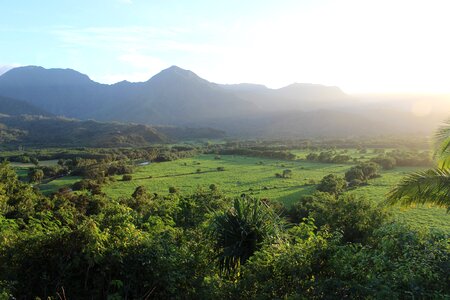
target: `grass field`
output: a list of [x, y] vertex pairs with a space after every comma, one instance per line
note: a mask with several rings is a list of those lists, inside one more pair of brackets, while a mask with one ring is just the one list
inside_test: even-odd
[[[112, 198], [129, 197], [137, 186], [144, 186], [150, 191], [155, 193], [166, 194], [170, 186], [178, 187], [181, 193], [189, 193], [194, 191], [198, 188], [208, 188], [210, 184], [214, 183], [224, 192], [232, 197], [244, 193], [251, 194], [257, 197], [273, 199], [291, 205], [300, 197], [314, 192], [316, 183], [324, 176], [331, 173], [342, 175], [350, 168], [352, 164], [329, 164], [300, 161], [285, 161], [238, 156], [222, 156], [220, 160], [214, 159], [214, 155], [201, 155], [194, 158], [184, 159], [162, 163], [154, 163], [147, 166], [138, 167], [133, 175], [133, 181], [121, 181], [121, 177], [116, 177], [117, 181], [104, 187], [103, 191]], [[447, 214], [445, 209], [429, 207], [406, 208], [392, 207], [394, 218], [406, 221], [414, 226], [436, 228], [450, 230], [450, 214]], [[349, 192], [369, 199], [379, 203], [383, 201], [387, 192], [396, 183], [406, 174], [420, 169], [416, 168], [397, 168], [389, 171], [382, 171], [382, 177], [370, 181], [370, 185], [353, 190]], [[281, 173], [286, 169], [292, 170], [292, 179], [275, 178], [275, 173]], [[217, 167], [223, 167], [225, 171], [217, 171]]]
[[[282, 202], [288, 206], [293, 204], [303, 195], [311, 194], [315, 191], [316, 185], [325, 175], [332, 173], [342, 176], [355, 163], [333, 164], [311, 162], [303, 160], [309, 152], [298, 150], [293, 152], [301, 160], [287, 161], [240, 156], [224, 155], [219, 160], [215, 159], [215, 155], [200, 155], [196, 157], [161, 163], [153, 163], [149, 165], [137, 167], [130, 181], [122, 181], [120, 176], [115, 177], [116, 181], [101, 188], [110, 198], [128, 197], [132, 194], [137, 186], [144, 186], [151, 192], [167, 195], [169, 187], [173, 186], [179, 189], [181, 193], [192, 193], [198, 188], [208, 189], [210, 184], [215, 184], [225, 193], [230, 196], [236, 196], [243, 193], [250, 194], [256, 197], [267, 198]], [[405, 221], [414, 226], [421, 227], [438, 228], [450, 231], [450, 215], [442, 208], [420, 206], [415, 208], [407, 208], [395, 207], [391, 208], [394, 218]], [[392, 186], [398, 182], [403, 176], [409, 173], [420, 170], [420, 168], [404, 167], [381, 172], [381, 177], [370, 181], [370, 185], [361, 187], [348, 192], [371, 200], [377, 203], [381, 203]], [[48, 195], [62, 187], [69, 186], [82, 178], [73, 176], [68, 176], [60, 178], [39, 186], [42, 192]], [[363, 162], [376, 155], [372, 152], [361, 154], [355, 150], [348, 150], [346, 154]], [[13, 163], [13, 166], [20, 176], [26, 177], [30, 165]], [[292, 178], [276, 178], [275, 173], [281, 173], [286, 169], [292, 170]], [[48, 165], [56, 164], [56, 161], [39, 162]], [[217, 167], [223, 167], [225, 171], [218, 171]]]
[[43, 194], [48, 195], [59, 190], [60, 188], [65, 187], [69, 187], [73, 185], [76, 182], [82, 179], [82, 177], [74, 176], [65, 176], [54, 180], [53, 180], [47, 183], [43, 183], [39, 185], [39, 188]]

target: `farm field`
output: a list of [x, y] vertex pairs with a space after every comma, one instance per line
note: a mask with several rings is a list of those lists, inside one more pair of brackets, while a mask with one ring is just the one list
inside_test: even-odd
[[54, 192], [59, 190], [61, 188], [65, 187], [69, 187], [75, 183], [76, 182], [82, 179], [82, 177], [76, 176], [66, 176], [53, 180], [47, 183], [43, 183], [38, 186], [40, 190], [44, 195], [48, 195]]
[[[234, 196], [245, 193], [258, 197], [281, 201], [288, 206], [293, 204], [300, 197], [314, 192], [317, 183], [327, 174], [336, 174], [342, 176], [353, 164], [331, 164], [302, 161], [286, 161], [239, 156], [221, 156], [220, 160], [215, 159], [215, 155], [200, 155], [196, 157], [161, 163], [156, 163], [136, 168], [131, 181], [122, 181], [120, 176], [116, 176], [116, 181], [105, 186], [102, 190], [111, 198], [129, 197], [137, 186], [144, 186], [151, 192], [162, 194], [168, 194], [168, 188], [172, 186], [178, 188], [181, 193], [190, 193], [199, 188], [208, 188], [210, 184], [215, 184], [224, 192], [230, 196]], [[421, 227], [425, 226], [450, 230], [450, 215], [443, 209], [433, 207], [401, 208], [393, 207], [394, 218], [406, 221], [414, 226]], [[388, 171], [381, 171], [381, 177], [370, 181], [370, 185], [358, 188], [348, 192], [380, 203], [390, 188], [408, 173], [420, 170], [421, 168], [403, 167]], [[292, 170], [292, 178], [276, 178], [275, 173], [281, 173], [286, 169]], [[218, 171], [217, 167], [223, 167], [225, 171]]]
[[[28, 174], [28, 170], [31, 168], [36, 167], [33, 163], [31, 163], [11, 162], [10, 164], [12, 168], [13, 167], [20, 178], [26, 178]], [[47, 160], [45, 161], [41, 161], [39, 162], [39, 166], [53, 166], [57, 164], [57, 160]]]

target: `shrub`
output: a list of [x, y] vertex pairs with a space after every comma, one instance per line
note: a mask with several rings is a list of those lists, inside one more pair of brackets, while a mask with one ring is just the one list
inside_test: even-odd
[[342, 193], [346, 187], [346, 182], [344, 179], [333, 174], [329, 174], [322, 178], [322, 179], [317, 187], [317, 190], [322, 192], [326, 192], [334, 195], [338, 195]]
[[353, 167], [345, 173], [345, 178], [347, 182], [350, 182], [355, 179], [362, 181], [366, 181], [374, 178], [379, 177], [378, 170], [379, 172], [379, 165], [373, 162], [369, 162], [367, 163], [362, 163], [358, 165]]
[[170, 188], [169, 186], [169, 192], [170, 194], [174, 194], [179, 192], [179, 189], [175, 187], [171, 186]]
[[302, 197], [299, 201], [293, 205], [289, 212], [290, 219], [294, 222], [301, 222], [303, 218], [311, 217], [315, 219], [317, 227], [329, 226], [334, 231], [341, 231], [345, 242], [361, 242], [371, 235], [373, 231], [381, 226], [386, 219], [386, 212], [373, 204], [371, 201], [356, 197], [352, 194], [348, 195], [345, 194], [337, 199], [330, 194], [326, 193], [317, 193], [313, 195]]
[[125, 181], [131, 181], [132, 179], [132, 175], [128, 174], [124, 174], [122, 177], [122, 180]]

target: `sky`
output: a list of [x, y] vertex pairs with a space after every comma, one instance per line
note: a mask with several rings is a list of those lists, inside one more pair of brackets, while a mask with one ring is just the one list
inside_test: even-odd
[[191, 70], [207, 80], [219, 83], [259, 83], [275, 89], [295, 82], [314, 83], [338, 86], [348, 93], [450, 93], [450, 17], [450, 0], [407, 1], [399, 0], [318, 0], [302, 1], [278, 0], [274, 1], [254, 0], [201, 1], [171, 0], [158, 1], [148, 0], [26, 0], [16, 1], [0, 0], [0, 74], [13, 67], [25, 65], [37, 65], [49, 68], [71, 68], [86, 74], [96, 82], [113, 83], [124, 80], [133, 81], [145, 81], [163, 69], [174, 65]]

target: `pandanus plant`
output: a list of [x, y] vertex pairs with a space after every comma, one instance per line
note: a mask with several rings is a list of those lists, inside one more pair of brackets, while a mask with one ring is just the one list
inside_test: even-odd
[[240, 265], [244, 264], [253, 254], [255, 251], [259, 250], [264, 242], [273, 241], [279, 238], [279, 218], [269, 206], [264, 201], [245, 196], [240, 198], [235, 199], [232, 207], [225, 211], [219, 212], [213, 217], [210, 229], [215, 242], [215, 246], [217, 253], [218, 266], [222, 274], [231, 275], [238, 271]]

